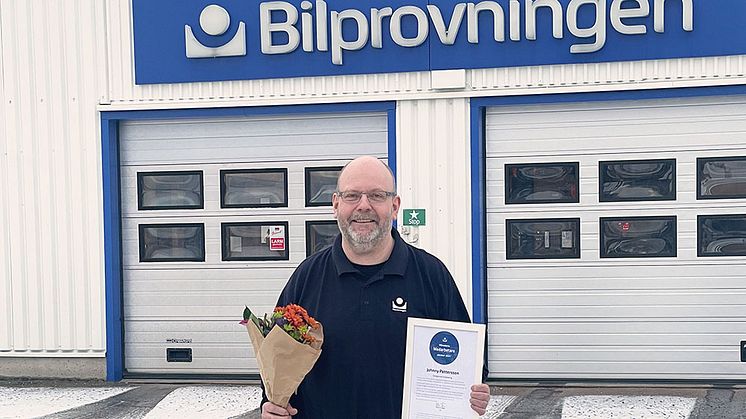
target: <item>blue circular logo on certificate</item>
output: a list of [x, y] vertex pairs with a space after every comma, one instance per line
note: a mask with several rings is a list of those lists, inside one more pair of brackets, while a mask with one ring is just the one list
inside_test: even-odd
[[457, 338], [452, 334], [445, 331], [441, 331], [434, 335], [430, 343], [430, 353], [433, 360], [442, 365], [446, 365], [452, 363], [457, 358], [459, 350], [459, 344]]

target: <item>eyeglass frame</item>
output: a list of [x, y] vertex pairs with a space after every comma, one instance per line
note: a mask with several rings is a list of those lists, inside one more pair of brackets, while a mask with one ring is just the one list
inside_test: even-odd
[[[335, 195], [343, 202], [350, 204], [356, 204], [360, 202], [364, 194], [369, 202], [378, 204], [385, 202], [389, 198], [397, 197], [397, 193], [392, 191], [377, 190], [366, 192], [351, 190], [347, 191], [335, 191]], [[345, 199], [345, 195], [349, 193], [359, 193], [360, 195], [358, 199], [351, 201]], [[382, 193], [386, 196], [381, 200], [371, 199], [370, 195], [368, 195], [374, 193]]]

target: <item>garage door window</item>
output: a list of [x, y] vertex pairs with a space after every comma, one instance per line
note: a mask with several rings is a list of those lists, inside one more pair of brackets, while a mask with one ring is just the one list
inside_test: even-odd
[[697, 158], [697, 180], [698, 186], [697, 199], [706, 199], [746, 198], [746, 157], [724, 157], [720, 158]]
[[738, 215], [702, 215], [698, 216], [698, 256], [746, 256], [746, 215], [742, 214]]
[[221, 208], [288, 207], [287, 182], [287, 169], [221, 170]]
[[568, 203], [579, 203], [578, 182], [579, 163], [547, 163], [525, 164], [505, 164], [505, 188], [506, 204]]
[[325, 220], [323, 221], [306, 221], [306, 255], [309, 256], [332, 245], [337, 236], [340, 232], [339, 228], [335, 220]]
[[507, 259], [551, 259], [580, 258], [580, 218], [571, 219], [541, 219], [519, 220], [506, 220], [507, 242]]
[[629, 258], [652, 257], [676, 257], [677, 251], [676, 216], [668, 217], [648, 217], [600, 218], [600, 225], [601, 236], [600, 241], [601, 258]]
[[315, 168], [305, 168], [305, 192], [306, 206], [328, 206], [332, 205], [332, 196], [336, 189], [337, 180], [341, 171], [342, 167], [315, 167]]
[[137, 173], [138, 209], [143, 210], [193, 209], [200, 209], [204, 207], [203, 178], [201, 171], [184, 171], [180, 172], [147, 172]]
[[222, 239], [222, 261], [255, 261], [278, 260], [288, 260], [289, 256], [288, 239], [287, 240], [288, 223], [284, 221], [269, 221], [265, 222], [239, 223], [221, 223]]
[[615, 161], [603, 161], [599, 163], [599, 202], [676, 200], [675, 177], [676, 159], [671, 159], [661, 160]]
[[140, 224], [139, 229], [139, 253], [141, 262], [203, 262], [205, 258], [205, 237], [203, 224]]

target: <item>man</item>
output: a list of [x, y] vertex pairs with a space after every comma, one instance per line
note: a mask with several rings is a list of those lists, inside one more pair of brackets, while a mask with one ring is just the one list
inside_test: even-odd
[[[292, 418], [317, 419], [396, 419], [401, 418], [407, 320], [408, 316], [469, 322], [469, 317], [462, 299], [448, 270], [437, 258], [404, 242], [392, 226], [400, 205], [400, 198], [395, 191], [395, 180], [390, 168], [374, 157], [365, 156], [353, 160], [341, 171], [332, 201], [334, 213], [341, 232], [332, 246], [313, 255], [300, 264], [289, 280], [278, 301], [278, 306], [294, 303], [302, 306], [324, 326], [325, 337], [321, 355], [313, 369], [306, 377], [286, 409], [266, 401], [262, 405], [262, 419]], [[480, 383], [471, 387], [471, 406], [478, 414], [484, 414], [489, 398], [489, 386]]]

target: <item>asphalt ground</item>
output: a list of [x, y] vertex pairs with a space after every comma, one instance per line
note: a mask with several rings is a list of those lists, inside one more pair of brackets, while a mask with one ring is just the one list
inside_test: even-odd
[[[126, 380], [114, 383], [94, 380], [0, 379], [0, 418], [110, 419], [211, 418], [260, 418], [259, 407], [261, 393], [256, 383], [235, 381], [191, 382]], [[701, 418], [746, 419], [746, 384], [688, 385], [655, 384], [573, 383], [491, 383], [492, 398], [485, 418], [518, 419], [568, 419], [594, 418], [674, 419]]]

